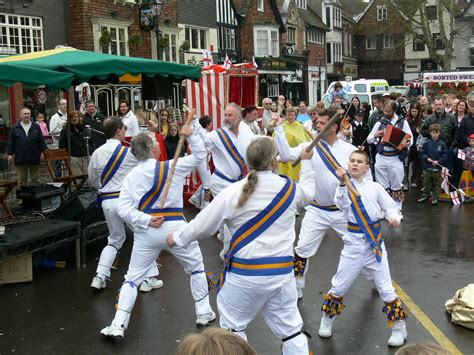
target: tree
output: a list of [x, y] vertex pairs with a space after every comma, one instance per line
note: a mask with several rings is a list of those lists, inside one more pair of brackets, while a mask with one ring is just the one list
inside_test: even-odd
[[451, 59], [453, 58], [454, 42], [457, 37], [464, 29], [456, 23], [456, 19], [469, 3], [461, 0], [419, 0], [415, 1], [411, 0], [397, 0], [398, 8], [408, 17], [409, 25], [406, 29], [410, 35], [410, 40], [423, 42], [426, 46], [428, 50], [430, 58], [441, 66], [445, 72], [451, 70]]

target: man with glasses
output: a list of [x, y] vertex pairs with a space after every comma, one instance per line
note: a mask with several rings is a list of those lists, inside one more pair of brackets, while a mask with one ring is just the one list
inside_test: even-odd
[[309, 113], [308, 115], [307, 109], [306, 102], [302, 100], [299, 104], [299, 112], [296, 120], [304, 124], [305, 123], [309, 120], [310, 120]]
[[[92, 280], [91, 287], [100, 290], [106, 287], [106, 280], [110, 278], [112, 265], [122, 246], [126, 238], [125, 227], [124, 223], [118, 214], [118, 200], [122, 186], [123, 181], [128, 174], [138, 163], [137, 159], [133, 156], [128, 148], [121, 144], [125, 139], [126, 127], [120, 118], [116, 117], [109, 117], [104, 120], [103, 126], [107, 139], [106, 143], [97, 148], [92, 155], [89, 165], [88, 170], [90, 184], [99, 190], [98, 202], [102, 206], [109, 231], [108, 242], [107, 246], [103, 249], [97, 266], [96, 275]], [[159, 275], [158, 269], [155, 262], [150, 269], [146, 280], [141, 283], [140, 290], [146, 292], [163, 286], [163, 282], [151, 276]]]

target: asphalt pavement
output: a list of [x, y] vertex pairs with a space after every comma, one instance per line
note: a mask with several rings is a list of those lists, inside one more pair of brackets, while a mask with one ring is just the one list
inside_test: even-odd
[[[53, 251], [56, 257], [61, 257], [69, 261], [66, 269], [34, 270], [34, 281], [30, 283], [5, 285], [0, 288], [0, 354], [16, 353], [21, 354], [85, 354], [140, 353], [173, 354], [177, 345], [186, 334], [201, 331], [195, 324], [194, 305], [189, 286], [189, 278], [175, 259], [166, 251], [160, 256], [161, 278], [165, 284], [162, 289], [139, 295], [124, 340], [113, 340], [102, 337], [98, 332], [112, 321], [115, 299], [127, 268], [132, 242], [129, 237], [124, 247], [117, 267], [106, 289], [97, 293], [89, 287], [94, 275], [98, 257], [106, 240], [99, 241], [89, 246], [87, 268], [77, 269], [73, 268], [73, 255], [69, 248]], [[429, 341], [439, 342], [465, 354], [474, 354], [474, 331], [452, 324], [444, 308], [445, 302], [459, 289], [473, 282], [474, 254], [474, 204], [455, 207], [446, 202], [436, 206], [416, 204], [417, 192], [412, 191], [404, 207], [404, 220], [401, 227], [394, 229], [383, 228], [393, 280], [410, 301], [407, 305], [410, 316], [407, 321], [408, 343]], [[344, 299], [347, 308], [336, 319], [332, 339], [321, 339], [318, 334], [322, 296], [330, 287], [330, 280], [336, 270], [342, 243], [333, 233], [328, 233], [315, 257], [311, 259], [309, 272], [303, 298], [298, 305], [305, 323], [305, 328], [313, 337], [308, 341], [314, 354], [393, 354], [395, 350], [386, 346], [390, 333], [382, 311], [383, 303], [368, 281], [359, 276]], [[271, 332], [260, 315], [247, 328], [248, 338], [259, 354], [281, 354], [280, 341]], [[200, 243], [207, 270], [218, 273], [222, 265], [218, 255], [222, 244], [212, 237]], [[211, 303], [217, 312], [214, 291], [211, 296]], [[196, 212], [188, 209], [187, 213], [190, 217]]]

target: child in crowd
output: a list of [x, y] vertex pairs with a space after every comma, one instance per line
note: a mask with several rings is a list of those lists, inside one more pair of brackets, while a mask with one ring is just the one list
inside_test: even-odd
[[45, 121], [45, 117], [43, 113], [38, 113], [36, 117], [36, 121], [39, 125], [40, 126], [43, 137], [48, 136], [49, 136], [49, 133], [47, 125]]
[[[421, 109], [421, 121], [419, 125], [418, 126], [418, 132], [423, 123], [427, 117], [431, 115], [433, 112], [432, 107], [429, 105], [423, 105]], [[424, 137], [422, 134], [418, 134], [416, 141], [417, 151], [421, 151], [422, 148], [424, 143], [426, 142], [428, 138]]]
[[428, 200], [431, 193], [431, 204], [434, 205], [438, 204], [438, 199], [440, 190], [441, 176], [441, 168], [447, 163], [448, 157], [448, 152], [446, 144], [441, 140], [439, 139], [441, 128], [440, 124], [431, 124], [429, 130], [430, 138], [424, 143], [420, 154], [423, 164], [424, 185], [423, 196], [417, 201], [421, 203]]
[[[337, 273], [331, 280], [332, 287], [324, 298], [325, 300], [321, 309], [323, 313], [318, 334], [322, 337], [331, 337], [334, 318], [344, 309], [343, 298], [354, 281], [363, 270], [371, 276], [380, 296], [385, 304], [383, 311], [387, 316], [389, 326], [392, 327], [392, 333], [388, 341], [389, 346], [402, 346], [407, 336], [405, 321], [407, 314], [392, 285], [387, 255], [380, 228], [381, 219], [385, 216], [391, 227], [399, 226], [401, 219], [398, 206], [381, 185], [375, 182], [364, 179], [370, 168], [368, 152], [356, 150], [349, 156], [348, 172], [342, 167], [337, 168], [336, 173], [340, 180], [340, 184], [336, 191], [334, 200], [336, 205], [348, 218], [347, 232], [343, 237], [344, 247], [341, 253]], [[345, 186], [345, 177], [349, 171], [351, 175], [351, 181], [361, 197], [357, 197], [354, 193]]]

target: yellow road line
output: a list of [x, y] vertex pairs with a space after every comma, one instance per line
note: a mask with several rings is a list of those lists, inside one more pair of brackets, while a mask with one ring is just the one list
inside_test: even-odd
[[463, 354], [447, 337], [430, 319], [415, 303], [408, 295], [396, 282], [392, 280], [394, 286], [397, 294], [402, 301], [409, 309], [412, 315], [416, 317], [424, 327], [434, 338], [439, 344], [449, 351], [454, 355]]

